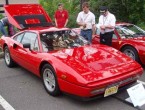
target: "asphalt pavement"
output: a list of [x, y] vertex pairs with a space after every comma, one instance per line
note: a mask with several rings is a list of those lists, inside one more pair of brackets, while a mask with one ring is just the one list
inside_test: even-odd
[[[7, 102], [15, 109], [13, 110], [145, 110], [145, 106], [144, 109], [142, 109], [134, 108], [132, 104], [131, 105], [125, 102], [124, 99], [120, 98], [121, 97], [126, 95], [126, 93], [122, 92], [115, 95], [104, 98], [102, 98], [94, 100], [88, 102], [84, 102], [73, 99], [73, 97], [68, 96], [64, 94], [58, 97], [53, 97], [47, 94], [47, 93], [44, 88], [41, 80], [37, 77], [31, 73], [24, 69], [19, 66], [12, 68], [10, 68], [6, 67], [6, 66], [3, 59], [0, 59], [0, 96], [2, 96], [5, 100]], [[3, 107], [1, 105], [1, 100], [0, 102], [0, 110], [10, 110], [8, 109], [3, 109]], [[145, 81], [145, 76], [144, 74], [140, 80]]]
[[0, 49], [0, 58], [4, 57], [3, 56], [3, 53], [1, 47]]

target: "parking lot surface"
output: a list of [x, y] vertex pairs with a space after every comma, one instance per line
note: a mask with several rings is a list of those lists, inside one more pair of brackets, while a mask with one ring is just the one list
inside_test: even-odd
[[[119, 98], [126, 95], [122, 92], [115, 95], [104, 98], [102, 98], [86, 102], [79, 101], [74, 99], [71, 97], [64, 94], [58, 97], [53, 97], [47, 94], [44, 88], [43, 87], [41, 80], [37, 77], [19, 66], [18, 66], [14, 68], [10, 68], [6, 67], [6, 66], [3, 59], [0, 59], [0, 95], [7, 101], [9, 105], [15, 109], [13, 110], [139, 110], [138, 108], [134, 108], [132, 104], [130, 104], [126, 103], [123, 99]], [[145, 80], [145, 75], [143, 75], [140, 80], [144, 82]], [[3, 108], [0, 101], [0, 110], [9, 110]], [[145, 106], [144, 108], [140, 108], [143, 110], [145, 110]]]

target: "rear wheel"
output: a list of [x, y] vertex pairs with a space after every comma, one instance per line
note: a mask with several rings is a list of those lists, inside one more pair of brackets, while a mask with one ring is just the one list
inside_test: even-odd
[[137, 50], [134, 48], [130, 46], [127, 46], [123, 48], [122, 51], [123, 53], [131, 58], [136, 61], [140, 63], [140, 61]]
[[15, 66], [15, 63], [11, 57], [8, 47], [7, 45], [4, 49], [4, 58], [5, 62], [8, 67], [11, 67]]
[[57, 96], [60, 95], [60, 91], [56, 76], [56, 74], [53, 68], [51, 68], [53, 67], [48, 64], [45, 64], [42, 69], [41, 71], [41, 75], [43, 83], [44, 86], [46, 90], [49, 94], [53, 96]]

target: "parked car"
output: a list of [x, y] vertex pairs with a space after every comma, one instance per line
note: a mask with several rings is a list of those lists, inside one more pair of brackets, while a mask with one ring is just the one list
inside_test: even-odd
[[[117, 48], [115, 49], [119, 50], [128, 56], [140, 63], [144, 65], [145, 65], [145, 31], [139, 27], [133, 24], [127, 23], [117, 23], [115, 28], [112, 42], [112, 47]], [[93, 44], [99, 43], [100, 42], [99, 29], [98, 29], [96, 34], [93, 39]]]
[[142, 75], [143, 71], [142, 67], [136, 62], [122, 53], [115, 49], [107, 46], [98, 44], [92, 45], [82, 37], [70, 29], [68, 28], [57, 28], [52, 26], [50, 17], [46, 13], [40, 5], [30, 5], [14, 4], [12, 5], [5, 5], [5, 11], [9, 20], [13, 25], [20, 29], [20, 32], [11, 37], [7, 37], [3, 36], [0, 40], [0, 46], [4, 52], [4, 58], [5, 62], [8, 67], [14, 67], [15, 63], [21, 66], [30, 71], [42, 79], [44, 87], [49, 94], [53, 96], [57, 96], [62, 92], [68, 93], [74, 95], [78, 97], [86, 98], [90, 98], [98, 96], [102, 96], [106, 97], [113, 94], [117, 93], [120, 88], [124, 87], [133, 83]]

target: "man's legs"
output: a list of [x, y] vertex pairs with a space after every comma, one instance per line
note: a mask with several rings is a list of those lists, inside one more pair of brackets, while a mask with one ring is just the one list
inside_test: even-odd
[[90, 29], [88, 30], [81, 30], [81, 36], [82, 36], [91, 43], [92, 41], [92, 30]]
[[81, 34], [79, 34], [87, 40], [86, 31], [85, 30], [81, 30]]
[[7, 33], [3, 24], [2, 23], [1, 21], [0, 23], [0, 30], [3, 35], [7, 36]]
[[108, 32], [107, 34], [106, 32], [105, 39], [105, 44], [109, 46], [112, 46], [112, 42], [113, 32]]
[[92, 30], [90, 29], [86, 31], [87, 40], [91, 43], [92, 43]]
[[13, 25], [9, 24], [8, 27], [7, 31], [8, 29], [8, 35], [11, 36], [12, 36], [16, 33]]
[[105, 44], [106, 40], [105, 42], [105, 34], [100, 34], [100, 44]]
[[103, 44], [110, 46], [112, 46], [112, 42], [113, 32], [107, 32], [109, 33], [101, 34], [100, 35], [100, 43]]

